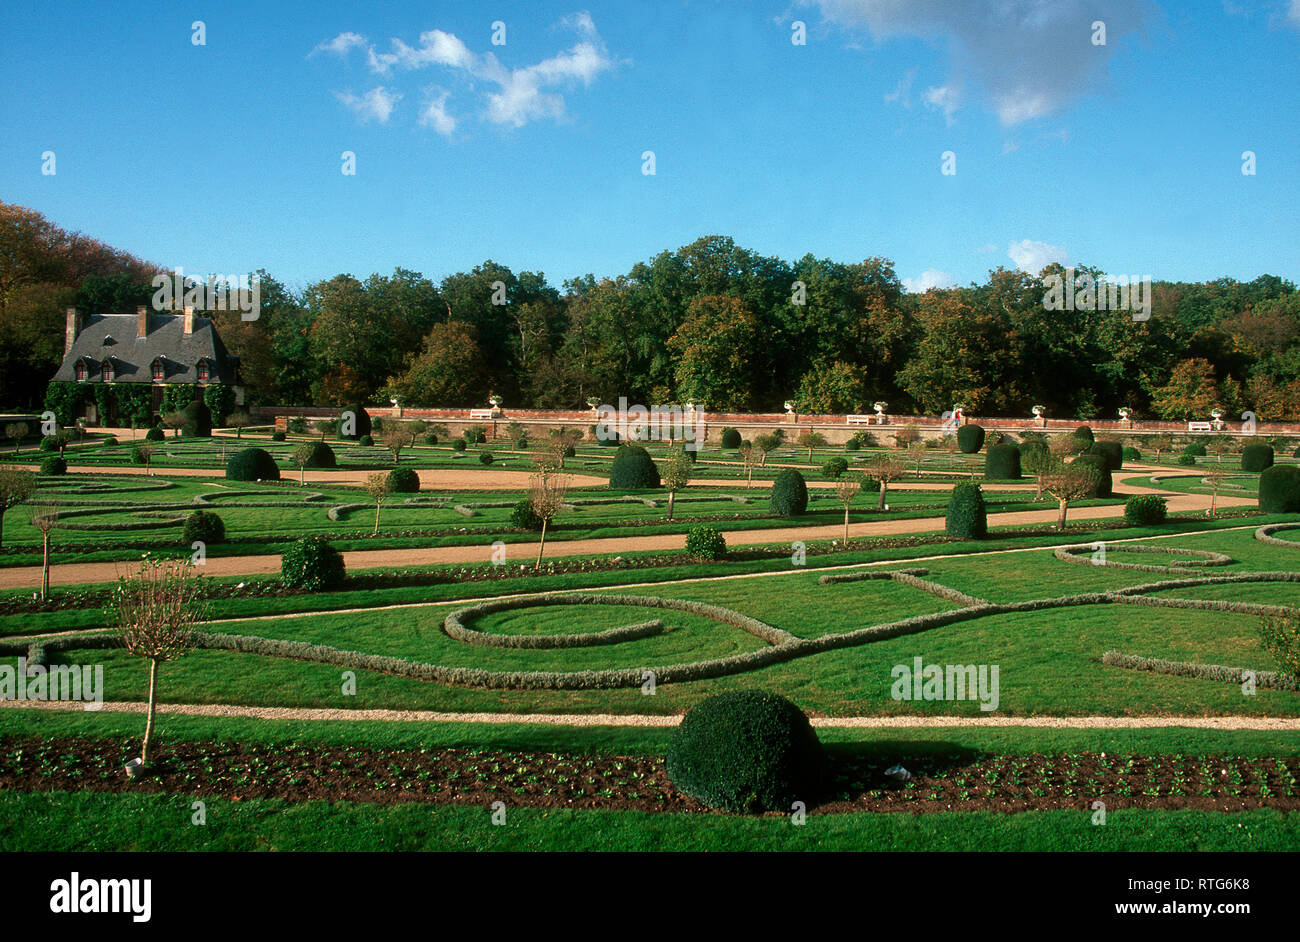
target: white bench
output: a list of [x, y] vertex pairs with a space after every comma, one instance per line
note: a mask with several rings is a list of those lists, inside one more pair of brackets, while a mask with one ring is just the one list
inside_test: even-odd
[[[870, 425], [875, 415], [848, 415], [846, 418], [846, 425]], [[881, 418], [883, 424], [883, 415]]]
[[1212, 423], [1208, 422], [1188, 422], [1188, 432], [1196, 431], [1205, 432], [1212, 432]]
[[471, 409], [469, 415], [470, 419], [483, 420], [491, 420], [493, 417], [493, 409]]

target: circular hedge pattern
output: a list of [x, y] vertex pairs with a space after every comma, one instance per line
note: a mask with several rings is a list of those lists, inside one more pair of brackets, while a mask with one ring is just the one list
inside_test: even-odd
[[805, 478], [798, 470], [788, 469], [778, 473], [774, 479], [769, 504], [770, 512], [782, 516], [798, 516], [807, 512], [808, 494]]
[[826, 768], [825, 754], [809, 721], [800, 709], [784, 697], [760, 691], [735, 691], [711, 697], [689, 711], [674, 734], [666, 762], [667, 775], [679, 790], [711, 807], [739, 814], [790, 811], [797, 800], [810, 805], [823, 785]]
[[280, 480], [280, 472], [276, 462], [268, 452], [260, 448], [253, 447], [237, 452], [227, 462], [225, 477], [230, 480], [246, 481], [269, 480]]

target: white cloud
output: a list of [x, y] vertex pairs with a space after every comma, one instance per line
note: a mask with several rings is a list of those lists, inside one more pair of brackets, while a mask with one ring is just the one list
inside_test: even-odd
[[[914, 37], [937, 44], [946, 54], [950, 75], [940, 88], [980, 88], [1003, 124], [1008, 126], [1058, 113], [1083, 96], [1107, 87], [1107, 67], [1125, 36], [1141, 31], [1150, 14], [1148, 0], [989, 0], [977, 3], [970, 0], [798, 0], [804, 5], [817, 6], [826, 20], [851, 31], [867, 30], [878, 42], [897, 37]], [[1092, 22], [1099, 20], [1106, 24], [1106, 46], [1092, 45]]]
[[349, 93], [334, 92], [335, 97], [342, 103], [357, 114], [364, 123], [373, 120], [382, 124], [387, 122], [397, 104], [403, 96], [380, 85], [359, 97]]
[[[576, 86], [588, 87], [599, 75], [614, 68], [616, 62], [610, 57], [589, 13], [581, 12], [564, 18], [559, 25], [578, 34], [579, 39], [571, 48], [531, 65], [507, 69], [492, 52], [475, 53], [456, 35], [436, 29], [421, 33], [415, 47], [396, 37], [390, 40], [389, 51], [381, 52], [357, 33], [344, 33], [315, 47], [344, 55], [353, 48], [365, 47], [369, 69], [376, 75], [387, 77], [402, 72], [441, 67], [460, 74], [469, 88], [482, 96], [482, 116], [491, 123], [516, 127], [541, 118], [560, 120], [566, 115], [565, 91]], [[449, 93], [439, 92], [421, 112], [419, 123], [449, 135], [458, 123], [445, 107]]]
[[956, 281], [949, 273], [935, 269], [926, 269], [916, 278], [905, 278], [900, 281], [903, 287], [908, 293], [923, 293], [933, 288], [948, 288], [956, 286]]
[[947, 86], [940, 86], [927, 89], [923, 96], [923, 100], [927, 107], [936, 110], [942, 111], [947, 122], [951, 124], [955, 113], [961, 106], [961, 94], [958, 89]]
[[899, 102], [905, 107], [911, 108], [911, 91], [917, 70], [913, 68], [907, 71], [893, 92], [884, 94], [884, 101], [888, 103]]
[[1038, 241], [1024, 239], [1017, 242], [1012, 242], [1008, 247], [1007, 254], [1020, 270], [1032, 275], [1038, 275], [1044, 267], [1054, 262], [1067, 266], [1071, 262], [1068, 253], [1062, 248]]

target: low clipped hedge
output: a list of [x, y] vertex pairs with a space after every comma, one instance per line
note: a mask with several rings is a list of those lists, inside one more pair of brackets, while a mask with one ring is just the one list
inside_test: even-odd
[[274, 442], [285, 442], [287, 437], [284, 431], [277, 430], [272, 432], [271, 439]]
[[420, 489], [420, 481], [418, 473], [412, 469], [404, 467], [398, 467], [389, 472], [386, 479], [389, 490], [396, 493], [417, 493]]
[[659, 472], [648, 451], [641, 445], [621, 445], [616, 453], [612, 463], [609, 484], [609, 488], [627, 490], [657, 488], [661, 482]]
[[686, 554], [697, 561], [715, 561], [725, 558], [727, 551], [725, 539], [720, 530], [712, 526], [701, 524], [692, 527], [688, 532], [686, 543]]
[[724, 449], [736, 449], [740, 447], [742, 441], [740, 432], [734, 428], [726, 428], [722, 430], [720, 438], [721, 447]]
[[322, 537], [310, 536], [298, 540], [285, 549], [281, 557], [281, 582], [288, 587], [313, 591], [321, 591], [339, 587], [345, 581], [345, 565], [341, 554]]
[[213, 512], [200, 510], [189, 515], [185, 521], [183, 531], [183, 542], [188, 545], [198, 541], [208, 544], [224, 542], [225, 536], [225, 528], [223, 519]]
[[[1245, 682], [1247, 669], [1200, 663], [1171, 661], [1127, 654], [1112, 650], [1104, 653], [1101, 661], [1104, 665], [1138, 671], [1145, 671], [1173, 676], [1190, 677], [1220, 682], [1240, 686]], [[1296, 679], [1287, 674], [1271, 671], [1248, 671], [1254, 675], [1255, 684], [1259, 687], [1271, 689], [1295, 690], [1300, 689]]]
[[1152, 525], [1165, 523], [1167, 516], [1167, 503], [1164, 497], [1156, 495], [1134, 495], [1128, 498], [1125, 504], [1124, 515], [1126, 522], [1131, 525]]
[[[980, 486], [972, 482], [962, 482], [954, 486], [947, 507], [946, 514], [945, 531], [948, 536], [963, 539], [983, 539], [987, 537], [987, 510]], [[1018, 452], [1012, 450], [1018, 457]]]
[[985, 430], [978, 424], [971, 423], [959, 427], [956, 435], [958, 447], [961, 452], [967, 454], [977, 454], [983, 446], [985, 439]]
[[809, 806], [817, 798], [824, 783], [827, 765], [820, 742], [806, 716], [792, 702], [775, 694], [751, 690], [725, 693], [710, 697], [689, 711], [674, 734], [665, 764], [669, 778], [679, 790], [713, 808], [739, 814], [791, 811], [796, 800]]
[[1013, 480], [1021, 478], [1021, 451], [1015, 444], [997, 444], [989, 447], [986, 452], [985, 473], [985, 478], [1004, 480]]
[[808, 499], [808, 493], [805, 479], [801, 473], [794, 469], [787, 469], [778, 473], [774, 479], [769, 504], [770, 512], [782, 516], [797, 516], [806, 513]]
[[1275, 465], [1262, 472], [1259, 479], [1258, 502], [1260, 510], [1271, 513], [1289, 513], [1300, 512], [1300, 467], [1292, 465]]
[[1121, 469], [1123, 464], [1123, 447], [1121, 443], [1113, 441], [1103, 440], [1094, 442], [1091, 446], [1088, 453], [1103, 458], [1109, 471], [1117, 471]]
[[511, 524], [520, 529], [535, 531], [541, 531], [543, 523], [542, 518], [535, 512], [531, 500], [527, 498], [523, 498], [514, 505], [511, 514]]
[[229, 480], [247, 481], [280, 480], [280, 471], [273, 457], [264, 449], [253, 447], [236, 452], [227, 462], [225, 477]]
[[1274, 450], [1270, 445], [1259, 443], [1247, 445], [1243, 448], [1241, 458], [1241, 470], [1250, 473], [1260, 473], [1274, 465]]
[[45, 475], [62, 475], [66, 474], [67, 468], [67, 463], [62, 457], [56, 454], [48, 456], [41, 461], [39, 466], [40, 474]]

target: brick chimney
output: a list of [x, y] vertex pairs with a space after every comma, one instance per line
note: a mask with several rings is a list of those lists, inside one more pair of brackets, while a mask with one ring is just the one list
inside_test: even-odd
[[149, 307], [142, 305], [137, 307], [137, 338], [140, 339], [147, 337], [149, 329]]
[[184, 307], [183, 322], [183, 334], [190, 335], [193, 333], [195, 320], [194, 308], [191, 304]]
[[77, 336], [84, 327], [84, 319], [78, 308], [69, 306], [66, 311], [65, 346], [65, 356], [70, 352]]

